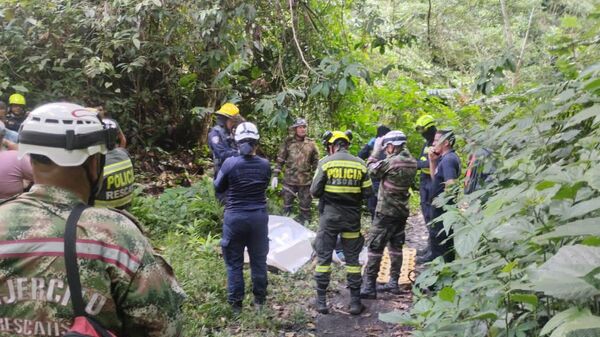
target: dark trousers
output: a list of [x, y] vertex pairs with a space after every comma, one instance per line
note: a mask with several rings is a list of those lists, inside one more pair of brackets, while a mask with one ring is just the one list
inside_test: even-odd
[[430, 194], [429, 189], [429, 182], [423, 182], [423, 180], [420, 184], [420, 204], [422, 212], [425, 222], [425, 224], [428, 224], [431, 220], [431, 204], [429, 194]]
[[250, 260], [251, 278], [253, 287], [254, 301], [257, 303], [264, 303], [266, 296], [267, 282], [267, 267], [266, 260], [269, 249], [268, 230], [268, 213], [265, 209], [250, 211], [225, 211], [223, 229], [223, 236], [221, 242], [222, 248], [227, 270], [227, 276], [228, 302], [231, 304], [240, 304], [244, 296], [244, 282], [243, 273], [244, 251], [247, 246]]
[[284, 203], [283, 209], [286, 216], [290, 214], [292, 210], [293, 206], [294, 199], [298, 198], [299, 209], [300, 217], [300, 221], [311, 221], [311, 209], [312, 197], [310, 193], [310, 185], [302, 186], [297, 185], [293, 185], [283, 184], [282, 194]]
[[361, 268], [359, 262], [359, 255], [364, 243], [364, 239], [360, 232], [360, 213], [355, 211], [351, 213], [357, 213], [359, 217], [351, 216], [348, 212], [344, 212], [332, 206], [325, 205], [320, 215], [319, 229], [314, 243], [314, 247], [317, 255], [317, 265], [315, 269], [315, 278], [318, 291], [325, 291], [329, 285], [331, 271], [332, 253], [335, 248], [338, 235], [340, 235], [346, 263], [347, 282], [349, 289], [360, 289], [361, 283]]
[[[429, 238], [431, 245], [431, 258], [434, 259], [442, 255], [445, 262], [450, 262], [454, 260], [455, 256], [453, 238], [449, 238], [453, 233], [452, 229], [447, 235], [442, 221], [432, 224], [429, 228]], [[433, 220], [442, 215], [444, 212], [442, 208], [431, 207], [431, 219]]]

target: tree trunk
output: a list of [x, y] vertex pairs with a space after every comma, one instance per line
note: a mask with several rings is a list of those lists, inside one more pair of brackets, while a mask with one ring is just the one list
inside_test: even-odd
[[511, 34], [510, 23], [510, 19], [507, 12], [505, 2], [505, 0], [499, 0], [500, 2], [501, 8], [504, 24], [504, 31], [507, 49], [512, 50], [513, 46], [512, 33]]

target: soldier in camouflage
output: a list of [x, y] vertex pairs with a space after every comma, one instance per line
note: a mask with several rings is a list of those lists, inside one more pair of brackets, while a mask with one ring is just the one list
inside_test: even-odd
[[[367, 240], [368, 252], [368, 259], [361, 294], [361, 298], [375, 299], [377, 294], [376, 281], [384, 249], [387, 244], [391, 262], [389, 283], [381, 289], [395, 293], [399, 293], [398, 280], [402, 263], [402, 248], [405, 238], [404, 228], [409, 214], [409, 189], [412, 185], [417, 171], [417, 163], [405, 147], [406, 137], [401, 131], [392, 131], [383, 137], [381, 149], [374, 150], [374, 155], [369, 158], [368, 163], [370, 176], [381, 179], [376, 212]], [[379, 161], [377, 154], [383, 148], [388, 158]]]
[[284, 213], [286, 216], [290, 214], [292, 209], [294, 200], [297, 196], [299, 203], [300, 214], [299, 219], [301, 223], [309, 222], [311, 218], [311, 206], [312, 198], [310, 194], [310, 185], [319, 160], [319, 153], [315, 142], [306, 136], [307, 132], [307, 121], [299, 117], [291, 127], [294, 131], [294, 135], [287, 138], [280, 148], [277, 158], [277, 162], [274, 171], [274, 176], [271, 181], [271, 188], [276, 188], [278, 181], [278, 175], [285, 165], [285, 169], [282, 192], [284, 203]]
[[[0, 249], [0, 331], [2, 335], [19, 336], [62, 336], [72, 324], [74, 317], [65, 267], [63, 238], [67, 217], [78, 202], [92, 204], [102, 176], [102, 158], [115, 133], [103, 127], [95, 112], [71, 103], [50, 103], [34, 109], [23, 124], [19, 140], [19, 155], [31, 154], [35, 183], [30, 192], [0, 204], [0, 239], [3, 243]], [[173, 271], [163, 258], [156, 254], [136, 222], [130, 215], [103, 208], [87, 208], [78, 222], [77, 246], [79, 269], [86, 312], [104, 327], [118, 336], [181, 336], [181, 304], [185, 294], [175, 280]]]

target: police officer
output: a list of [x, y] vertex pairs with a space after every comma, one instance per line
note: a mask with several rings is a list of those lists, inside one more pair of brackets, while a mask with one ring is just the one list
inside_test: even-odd
[[372, 195], [372, 184], [364, 162], [359, 158], [348, 153], [348, 149], [351, 139], [351, 132], [327, 131], [323, 136], [323, 141], [329, 155], [320, 161], [313, 181], [310, 190], [313, 197], [319, 198], [319, 228], [314, 244], [317, 257], [317, 264], [315, 272], [317, 291], [316, 306], [319, 313], [327, 314], [326, 292], [330, 279], [332, 255], [338, 235], [341, 235], [343, 248], [345, 253], [347, 280], [351, 295], [350, 313], [354, 315], [360, 314], [364, 308], [360, 300], [361, 270], [358, 257], [365, 241], [360, 232], [361, 208], [362, 201]]
[[[239, 109], [234, 103], [225, 103], [219, 110], [215, 112], [217, 119], [216, 125], [208, 132], [208, 144], [213, 156], [214, 175], [215, 179], [223, 163], [227, 158], [239, 155], [232, 133], [236, 120], [239, 115]], [[215, 192], [217, 198], [224, 206], [225, 202], [225, 194], [223, 193]]]
[[387, 133], [382, 139], [382, 148], [387, 156], [384, 160], [379, 160], [379, 151], [375, 151], [368, 161], [369, 173], [373, 178], [377, 178], [381, 180], [376, 211], [367, 241], [368, 251], [368, 260], [365, 272], [365, 278], [361, 292], [361, 298], [375, 299], [377, 294], [376, 282], [384, 249], [387, 243], [391, 261], [390, 272], [390, 280], [381, 290], [399, 294], [398, 280], [402, 263], [402, 249], [405, 239], [404, 229], [409, 213], [409, 188], [413, 184], [417, 169], [417, 163], [405, 147], [406, 137], [404, 133], [398, 130]]
[[316, 145], [314, 141], [307, 137], [307, 124], [306, 120], [299, 117], [291, 127], [294, 131], [294, 135], [288, 137], [281, 146], [278, 154], [274, 171], [274, 175], [271, 181], [271, 188], [275, 189], [277, 187], [279, 174], [285, 165], [285, 170], [282, 190], [284, 205], [284, 214], [287, 216], [291, 213], [294, 199], [298, 197], [299, 203], [300, 215], [299, 219], [301, 223], [309, 222], [311, 218], [311, 206], [312, 198], [310, 194], [310, 185], [319, 160], [319, 153]]
[[5, 123], [7, 128], [13, 131], [18, 132], [21, 125], [27, 116], [25, 111], [26, 101], [24, 96], [20, 94], [16, 93], [9, 96], [9, 107]]
[[[434, 118], [430, 115], [424, 115], [417, 119], [415, 126], [416, 131], [420, 133], [425, 140], [421, 152], [417, 161], [418, 168], [420, 172], [420, 204], [423, 217], [426, 224], [428, 224], [431, 220], [431, 214], [430, 191], [431, 179], [429, 167], [428, 153], [433, 144], [434, 137], [437, 131]], [[427, 249], [424, 251], [419, 251], [419, 262], [427, 262], [432, 260], [431, 252]], [[428, 225], [428, 229], [431, 237], [431, 229]], [[431, 246], [431, 240], [427, 243]]]
[[[461, 173], [461, 163], [459, 158], [456, 154], [453, 147], [455, 143], [455, 136], [453, 131], [449, 129], [443, 129], [436, 132], [433, 145], [428, 154], [430, 169], [432, 181], [430, 187], [430, 203], [450, 186], [455, 184]], [[453, 261], [455, 256], [454, 249], [454, 244], [452, 236], [453, 231], [451, 230], [447, 233], [444, 229], [443, 222], [437, 221], [431, 225], [430, 236], [432, 259], [442, 256], [445, 262], [449, 262]], [[438, 207], [431, 205], [431, 219], [434, 220], [444, 213], [443, 207]], [[450, 199], [449, 203], [454, 203], [454, 199]]]
[[[76, 205], [82, 203], [92, 204], [102, 176], [102, 162], [111, 138], [111, 131], [104, 128], [96, 113], [81, 106], [69, 103], [49, 103], [36, 108], [23, 123], [19, 139], [19, 156], [30, 155], [36, 184], [26, 193], [0, 205], [0, 240], [4, 243], [0, 256], [0, 268], [3, 272], [2, 287], [6, 291], [2, 300], [2, 311], [5, 333], [12, 335], [25, 335], [23, 328], [27, 323], [30, 333], [34, 327], [39, 335], [61, 336], [74, 320], [63, 254], [63, 237], [67, 218]], [[88, 208], [83, 213], [77, 225], [77, 249], [86, 252], [78, 257], [80, 277], [87, 314], [107, 329], [120, 336], [180, 336], [182, 323], [180, 308], [184, 295], [176, 281], [171, 268], [152, 248], [150, 243], [140, 230], [133, 218], [106, 208]]]
[[269, 162], [263, 158], [256, 156], [256, 150], [260, 136], [255, 125], [249, 122], [245, 122], [236, 127], [235, 140], [240, 151], [240, 156], [227, 158], [223, 164], [214, 183], [217, 192], [226, 194], [226, 202], [221, 245], [227, 268], [228, 301], [236, 315], [242, 310], [242, 302], [244, 295], [244, 281], [243, 274], [244, 250], [247, 246], [250, 260], [251, 274], [255, 306], [261, 307], [265, 302], [267, 290], [267, 272], [266, 257], [269, 250], [268, 235], [268, 215], [266, 207], [266, 192], [271, 174]]

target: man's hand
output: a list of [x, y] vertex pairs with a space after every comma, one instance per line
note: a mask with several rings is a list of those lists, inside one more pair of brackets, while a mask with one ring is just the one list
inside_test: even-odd
[[278, 178], [276, 177], [272, 177], [270, 185], [270, 187], [273, 191], [274, 190], [277, 188], [278, 184]]
[[429, 149], [428, 156], [430, 162], [436, 160], [441, 156], [435, 152], [434, 147], [432, 147]]
[[383, 137], [379, 137], [377, 138], [376, 138], [371, 156], [377, 158], [379, 158], [380, 155], [382, 150], [382, 143]]

